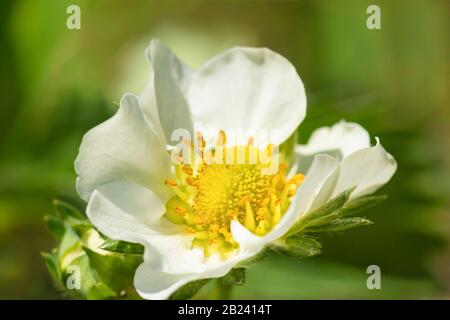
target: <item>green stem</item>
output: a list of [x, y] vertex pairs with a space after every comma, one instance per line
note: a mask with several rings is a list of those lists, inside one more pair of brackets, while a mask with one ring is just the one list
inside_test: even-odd
[[215, 285], [214, 289], [212, 293], [211, 298], [214, 300], [229, 300], [231, 297], [232, 290], [232, 286], [226, 285], [222, 283], [221, 279], [217, 279]]

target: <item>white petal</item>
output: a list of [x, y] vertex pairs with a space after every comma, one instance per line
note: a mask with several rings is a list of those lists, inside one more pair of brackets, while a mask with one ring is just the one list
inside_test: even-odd
[[103, 184], [114, 181], [132, 181], [149, 187], [163, 199], [168, 196], [168, 190], [164, 185], [163, 181], [171, 176], [171, 166], [170, 159], [161, 140], [144, 117], [139, 106], [139, 100], [135, 95], [127, 94], [122, 97], [119, 110], [113, 117], [86, 133], [81, 144], [78, 156], [75, 162], [75, 169], [78, 175], [77, 184], [77, 190], [82, 199], [87, 201], [94, 189]]
[[335, 124], [331, 127], [322, 127], [314, 131], [309, 139], [307, 144], [303, 145], [297, 145], [295, 149], [298, 159], [297, 170], [300, 172], [306, 172], [313, 160], [316, 154], [322, 153], [331, 155], [341, 160], [358, 150], [369, 147], [370, 145], [370, 138], [368, 132], [358, 124], [349, 122], [342, 121]]
[[154, 81], [154, 74], [153, 69], [150, 64], [149, 73], [149, 80], [144, 91], [143, 92], [140, 97], [140, 106], [144, 115], [149, 123], [160, 139], [162, 145], [167, 145], [167, 143], [164, 131], [163, 131], [159, 117], [156, 101], [156, 95]]
[[202, 279], [217, 278], [224, 276], [238, 263], [256, 254], [257, 253], [248, 251], [242, 251], [230, 258], [224, 261], [217, 255], [210, 257], [202, 269], [198, 269], [190, 273], [173, 273], [156, 270], [149, 264], [146, 261], [140, 265], [136, 272], [134, 280], [134, 284], [137, 291], [143, 298], [155, 300], [156, 299], [168, 299], [172, 293], [188, 282]]
[[255, 251], [259, 251], [265, 245], [283, 236], [290, 228], [300, 215], [310, 209], [330, 176], [334, 175], [338, 167], [338, 160], [328, 155], [317, 155], [311, 167], [306, 175], [305, 181], [302, 183], [293, 199], [289, 208], [280, 221], [273, 230], [263, 237], [259, 237], [253, 234], [237, 222], [233, 220], [231, 227], [232, 234], [234, 238], [239, 244], [243, 248]]
[[165, 206], [161, 201], [152, 191], [137, 184], [126, 182], [112, 182], [99, 187], [93, 193], [88, 204], [86, 212], [90, 220], [99, 231], [113, 239], [145, 244], [151, 236], [159, 235], [162, 233], [174, 233], [178, 231], [171, 223], [156, 229], [154, 225], [158, 222], [165, 211]]
[[192, 237], [186, 234], [183, 226], [176, 225], [161, 217], [165, 212], [165, 206], [161, 201], [151, 190], [130, 182], [114, 182], [102, 186], [95, 190], [90, 199], [87, 209], [87, 214], [91, 222], [104, 234], [113, 239], [143, 244], [146, 248], [144, 258], [155, 270], [178, 273], [200, 271], [205, 268], [203, 264], [203, 252], [199, 249], [191, 250]]
[[217, 130], [242, 129], [248, 136], [261, 129], [267, 130], [274, 129], [279, 130], [278, 140], [271, 142], [278, 144], [284, 141], [293, 133], [303, 120], [306, 112], [306, 97], [303, 84], [294, 67], [289, 61], [280, 55], [265, 48], [251, 48], [237, 47], [228, 50], [205, 63], [197, 73], [193, 74], [187, 89], [187, 99], [195, 121], [201, 121], [207, 131]]
[[307, 173], [304, 181], [300, 186], [288, 210], [284, 215], [281, 220], [269, 234], [267, 234], [268, 240], [273, 241], [284, 235], [290, 228], [300, 215], [309, 210], [313, 205], [317, 197], [320, 193], [328, 179], [333, 175], [338, 167], [338, 160], [331, 156], [323, 154], [325, 155], [317, 155], [314, 160], [312, 165]]
[[153, 89], [150, 83], [143, 96], [146, 96], [146, 102], [154, 96], [161, 125], [168, 143], [172, 145], [177, 144], [178, 141], [172, 141], [171, 136], [175, 129], [186, 129], [192, 136], [193, 130], [193, 123], [191, 117], [191, 113], [183, 92], [189, 81], [190, 75], [192, 71], [173, 54], [170, 49], [163, 45], [157, 40], [152, 40], [149, 48], [146, 53], [154, 73], [154, 94], [150, 91]]
[[370, 194], [374, 192], [389, 181], [397, 169], [397, 164], [394, 158], [385, 150], [377, 138], [377, 144], [373, 147], [362, 149], [355, 152], [344, 159], [340, 165], [340, 174], [334, 191], [331, 197], [333, 197], [350, 188], [357, 187], [351, 194], [351, 199]]
[[140, 265], [136, 271], [134, 279], [134, 286], [136, 290], [144, 299], [153, 300], [161, 300], [168, 299], [172, 293], [173, 293], [182, 286], [190, 281], [193, 275], [179, 274], [170, 274], [163, 272], [154, 270], [144, 262]]

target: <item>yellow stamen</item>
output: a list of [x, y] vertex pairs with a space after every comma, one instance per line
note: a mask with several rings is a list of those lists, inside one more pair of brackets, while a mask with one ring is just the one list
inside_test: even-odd
[[[175, 173], [176, 179], [168, 179], [164, 182], [176, 194], [166, 204], [166, 212], [164, 216], [171, 222], [185, 226], [187, 233], [193, 235], [191, 247], [202, 249], [206, 257], [217, 254], [224, 259], [230, 256], [239, 245], [233, 238], [230, 227], [233, 220], [237, 221], [258, 236], [263, 236], [272, 230], [285, 213], [298, 186], [303, 181], [304, 176], [299, 174], [287, 180], [285, 175], [288, 170], [287, 164], [283, 162], [279, 164], [273, 160], [275, 148], [272, 144], [261, 150], [253, 146], [254, 140], [250, 138], [247, 145], [226, 148], [227, 137], [222, 129], [217, 136], [217, 148], [205, 150], [205, 141], [200, 133], [196, 133], [195, 143], [200, 146], [202, 159], [190, 164], [175, 164]], [[277, 172], [264, 173], [266, 168], [278, 168]], [[194, 157], [194, 149], [190, 149], [189, 157]], [[194, 146], [189, 142], [190, 148]]]

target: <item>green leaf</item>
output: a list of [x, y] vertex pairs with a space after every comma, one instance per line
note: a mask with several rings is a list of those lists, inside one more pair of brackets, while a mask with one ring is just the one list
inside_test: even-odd
[[337, 232], [345, 230], [356, 227], [373, 224], [374, 223], [369, 220], [364, 218], [358, 217], [353, 217], [349, 218], [342, 218], [334, 220], [328, 224], [321, 226], [317, 228], [308, 229], [309, 232]]
[[192, 298], [200, 289], [210, 281], [210, 279], [201, 279], [203, 280], [198, 280], [190, 282], [180, 288], [169, 297], [170, 300], [184, 300]]
[[61, 220], [61, 219], [52, 215], [48, 215], [44, 216], [44, 221], [50, 233], [54, 238], [55, 240], [60, 241], [61, 241], [65, 232], [65, 228], [64, 224]]
[[293, 236], [291, 237], [277, 240], [271, 247], [272, 250], [283, 255], [299, 259], [307, 258], [319, 254], [321, 251], [321, 245], [318, 241], [311, 237], [305, 236]]
[[63, 219], [72, 218], [79, 220], [83, 220], [86, 219], [85, 215], [79, 210], [75, 207], [67, 203], [57, 199], [53, 199], [53, 205], [55, 209], [55, 210]]
[[228, 272], [225, 276], [221, 278], [222, 283], [227, 286], [238, 285], [243, 285], [245, 282], [245, 275], [246, 269], [244, 268], [234, 268], [229, 272]]
[[339, 216], [339, 211], [344, 205], [347, 202], [350, 195], [354, 188], [352, 188], [343, 192], [320, 207], [314, 210], [305, 213], [296, 221], [283, 238], [288, 238], [301, 232], [309, 226], [315, 226], [328, 223]]
[[353, 215], [374, 206], [379, 203], [387, 199], [387, 195], [371, 195], [373, 196], [368, 196], [357, 198], [351, 201], [344, 205], [340, 212], [341, 217], [342, 216], [346, 216]]
[[138, 255], [126, 255], [114, 253], [101, 254], [87, 247], [83, 247], [84, 253], [85, 251], [89, 258], [90, 267], [96, 271], [100, 279], [110, 287], [117, 293], [128, 289], [133, 283], [134, 274], [137, 268], [142, 262], [142, 256]]
[[143, 254], [144, 252], [144, 247], [140, 244], [117, 240], [106, 239], [104, 243], [100, 248], [109, 251], [118, 253], [133, 254]]
[[68, 277], [72, 275], [69, 273], [64, 273], [63, 282], [64, 287], [68, 293], [76, 294], [80, 296], [91, 300], [94, 299], [112, 299], [117, 297], [117, 295], [112, 289], [102, 282], [99, 276], [96, 271], [91, 268], [89, 257], [85, 254], [84, 254], [71, 261], [70, 266], [78, 266], [80, 271], [80, 290], [75, 289], [69, 290], [66, 284]]
[[55, 249], [51, 252], [53, 253], [48, 253], [42, 252], [41, 255], [43, 258], [47, 268], [50, 274], [57, 283], [61, 282], [62, 278], [61, 270], [60, 270], [58, 257], [58, 253], [56, 249]]
[[251, 265], [255, 263], [259, 262], [265, 259], [266, 256], [269, 251], [267, 248], [264, 248], [264, 249], [255, 255], [240, 262], [234, 267], [237, 268], [247, 268]]

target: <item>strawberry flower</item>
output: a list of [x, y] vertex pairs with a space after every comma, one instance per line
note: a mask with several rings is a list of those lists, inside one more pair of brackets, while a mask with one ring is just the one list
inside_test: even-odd
[[[329, 128], [320, 128], [315, 131], [307, 144], [295, 146], [294, 157], [288, 157], [278, 149], [298, 128], [306, 115], [306, 96], [302, 82], [293, 65], [279, 54], [264, 48], [232, 48], [206, 62], [199, 70], [193, 70], [180, 61], [170, 50], [158, 41], [152, 41], [146, 53], [150, 64], [150, 80], [144, 92], [139, 96], [127, 93], [122, 97], [118, 111], [114, 116], [91, 130], [84, 136], [75, 165], [77, 176], [77, 190], [81, 198], [88, 202], [87, 215], [98, 230], [112, 239], [142, 244], [145, 249], [142, 263], [136, 270], [134, 284], [138, 293], [145, 299], [166, 299], [183, 285], [196, 280], [223, 277], [235, 267], [260, 253], [267, 247], [280, 241], [300, 219], [345, 191], [350, 190], [349, 200], [369, 195], [389, 181], [396, 169], [396, 161], [381, 145], [378, 139], [375, 146], [371, 146], [368, 133], [355, 123], [340, 122]], [[262, 130], [277, 132], [264, 145], [258, 142], [257, 133]], [[181, 141], [172, 138], [179, 129], [188, 135]], [[236, 157], [238, 153], [242, 155], [239, 162]], [[195, 128], [201, 122], [201, 131]], [[237, 130], [236, 139], [230, 139]]]

